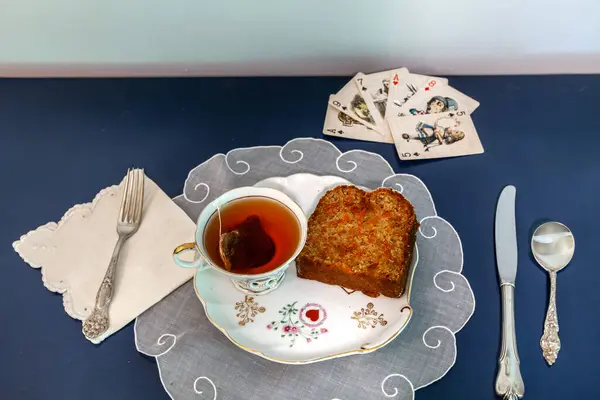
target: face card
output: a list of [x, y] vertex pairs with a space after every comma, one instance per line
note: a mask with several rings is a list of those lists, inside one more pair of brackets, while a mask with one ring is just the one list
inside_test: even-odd
[[432, 114], [461, 110], [471, 113], [479, 106], [479, 102], [451, 87], [446, 85], [441, 85], [435, 80], [429, 80], [424, 86], [420, 88], [414, 96], [401, 107], [397, 111], [396, 116]]
[[463, 110], [454, 111], [435, 114], [416, 115], [404, 117], [396, 117], [388, 119], [389, 124], [399, 157], [403, 160], [410, 160], [452, 157], [484, 153], [483, 148], [469, 113]]
[[367, 141], [387, 143], [393, 143], [393, 139], [389, 131], [387, 135], [383, 136], [377, 132], [357, 121], [343, 112], [329, 105], [327, 111], [323, 131], [324, 135]]
[[419, 92], [419, 89], [434, 81], [436, 86], [443, 86], [447, 85], [448, 79], [409, 73], [407, 70], [405, 74], [400, 72], [392, 74], [390, 81], [390, 85], [386, 109], [386, 117], [390, 117], [397, 116], [399, 109], [416, 94]]
[[403, 76], [409, 74], [408, 69], [404, 68], [399, 68], [366, 75], [361, 73], [357, 74], [354, 78], [360, 93], [362, 94], [370, 108], [371, 102], [383, 120], [385, 116], [391, 77], [395, 76]]
[[329, 103], [330, 105], [359, 122], [378, 132], [382, 136], [388, 133], [389, 129], [386, 124], [382, 124], [378, 127], [373, 115], [364, 98], [359, 92], [353, 80], [351, 80], [335, 95], [330, 96]]

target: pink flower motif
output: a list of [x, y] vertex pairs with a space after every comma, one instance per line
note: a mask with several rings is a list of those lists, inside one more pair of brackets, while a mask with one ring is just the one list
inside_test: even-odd
[[307, 339], [307, 343], [313, 342], [312, 341], [312, 339], [308, 338]]
[[298, 333], [298, 328], [295, 326], [291, 328], [291, 333], [295, 334]]
[[321, 328], [320, 331], [322, 334], [326, 333], [329, 331], [325, 328]]
[[269, 323], [266, 327], [268, 328], [266, 329], [271, 329], [274, 327], [270, 324]]
[[292, 329], [292, 326], [290, 325], [285, 325], [285, 327], [284, 325], [282, 329], [283, 331], [283, 332], [287, 333], [291, 333]]

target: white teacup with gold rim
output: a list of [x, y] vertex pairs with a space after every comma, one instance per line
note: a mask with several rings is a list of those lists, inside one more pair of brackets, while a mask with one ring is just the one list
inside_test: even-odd
[[[182, 244], [174, 250], [173, 257], [175, 263], [181, 267], [203, 270], [211, 268], [230, 277], [235, 287], [244, 293], [257, 295], [269, 293], [277, 288], [284, 279], [286, 270], [302, 249], [305, 243], [307, 234], [307, 219], [301, 208], [283, 192], [271, 188], [241, 187], [225, 193], [206, 206], [198, 217], [195, 238], [195, 242]], [[219, 241], [221, 234], [227, 232], [252, 215], [259, 217], [261, 226], [274, 243], [274, 255], [266, 264], [250, 268], [226, 270], [219, 252]], [[185, 252], [193, 252], [195, 261], [184, 261], [179, 256]]]

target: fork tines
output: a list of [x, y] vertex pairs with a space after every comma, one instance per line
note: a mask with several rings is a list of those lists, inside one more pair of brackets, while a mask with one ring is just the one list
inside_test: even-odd
[[144, 189], [144, 169], [139, 169], [129, 168], [123, 184], [123, 195], [119, 215], [119, 221], [123, 223], [133, 224], [137, 224], [140, 222], [142, 211], [142, 205]]

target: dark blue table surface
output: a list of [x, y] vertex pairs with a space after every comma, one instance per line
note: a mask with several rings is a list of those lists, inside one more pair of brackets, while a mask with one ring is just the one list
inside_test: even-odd
[[[128, 166], [141, 166], [171, 197], [180, 193], [189, 170], [216, 153], [253, 145], [281, 145], [294, 137], [320, 137], [328, 96], [342, 87], [349, 77], [315, 78], [39, 80], [0, 80], [0, 170], [2, 194], [0, 198], [0, 262], [2, 269], [0, 284], [1, 349], [0, 390], [1, 399], [169, 399], [162, 387], [154, 360], [135, 351], [132, 323], [98, 347], [91, 344], [80, 333], [80, 323], [65, 315], [61, 296], [48, 292], [41, 282], [40, 271], [27, 266], [12, 249], [11, 243], [24, 233], [48, 221], [57, 221], [71, 205], [90, 201], [99, 190], [120, 180]], [[525, 77], [450, 77], [451, 85], [482, 102], [473, 118], [486, 151], [483, 155], [423, 162], [399, 162], [394, 146], [340, 139], [331, 139], [341, 150], [362, 149], [382, 154], [396, 171], [418, 175], [431, 190], [439, 214], [458, 229], [464, 249], [464, 272], [476, 296], [475, 314], [457, 337], [458, 355], [456, 364], [442, 380], [417, 392], [417, 399], [492, 399], [499, 345], [500, 302], [495, 263], [493, 229], [496, 200], [504, 184], [516, 185], [519, 258], [516, 295], [516, 325], [522, 373], [528, 399], [592, 399], [600, 396], [597, 374], [600, 357], [599, 285], [600, 267], [594, 253], [600, 246], [598, 207], [600, 203], [600, 76], [533, 76]], [[559, 220], [572, 228], [576, 238], [576, 254], [570, 266], [558, 275], [558, 306], [562, 347], [556, 366], [546, 367], [539, 346], [547, 299], [547, 278], [528, 253], [531, 230], [543, 219]], [[333, 396], [323, 392], [322, 400]]]

